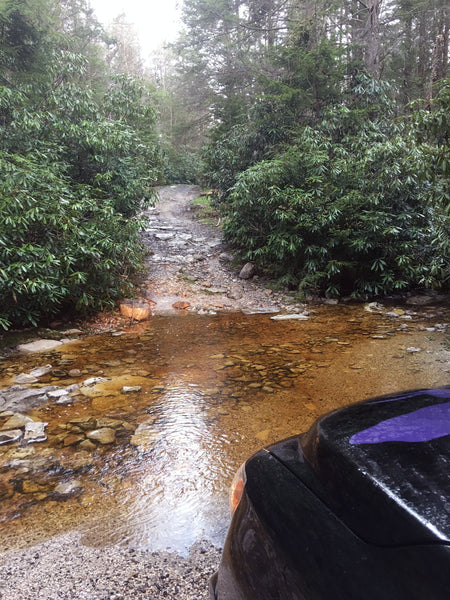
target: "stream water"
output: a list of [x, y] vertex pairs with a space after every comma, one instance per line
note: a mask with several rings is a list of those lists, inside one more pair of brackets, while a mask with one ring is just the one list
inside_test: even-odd
[[[309, 320], [274, 321], [267, 315], [238, 314], [156, 316], [146, 322], [128, 327], [125, 331], [84, 337], [50, 352], [10, 356], [0, 361], [0, 389], [12, 386], [17, 375], [50, 363], [52, 370], [31, 387], [54, 385], [64, 387], [100, 376], [98, 383], [83, 386], [64, 404], [47, 402], [26, 412], [35, 420], [46, 422], [47, 441], [30, 444], [19, 443], [0, 445], [0, 531], [3, 550], [28, 545], [65, 531], [81, 530], [84, 544], [99, 546], [126, 543], [141, 548], [186, 550], [196, 539], [205, 538], [222, 545], [229, 519], [227, 496], [232, 475], [244, 459], [262, 446], [307, 429], [320, 414], [353, 401], [398, 390], [443, 385], [450, 382], [445, 332], [441, 325], [448, 315], [441, 309], [408, 314], [402, 309], [391, 315], [370, 313], [359, 306], [321, 306], [312, 311]], [[100, 444], [90, 432], [103, 428], [114, 429], [113, 439]], [[61, 493], [61, 484], [66, 484], [71, 493]], [[2, 413], [0, 426], [11, 414]]]

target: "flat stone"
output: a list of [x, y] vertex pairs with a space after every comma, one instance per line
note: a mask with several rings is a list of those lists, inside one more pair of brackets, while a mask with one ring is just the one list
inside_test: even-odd
[[16, 430], [1, 431], [0, 434], [0, 445], [15, 442], [21, 439], [23, 433], [21, 429], [14, 429]]
[[33, 419], [27, 416], [20, 413], [16, 413], [6, 421], [4, 425], [2, 426], [1, 430], [7, 430], [23, 428], [29, 423], [33, 423]]
[[96, 385], [107, 381], [107, 378], [101, 377], [92, 377], [82, 382], [81, 385], [82, 386], [88, 387]]
[[48, 394], [49, 398], [56, 399], [63, 397], [61, 396], [66, 396], [68, 395], [68, 391], [65, 389], [60, 388], [62, 389], [57, 389], [49, 392]]
[[142, 388], [141, 386], [124, 386], [122, 389], [122, 393], [126, 394], [135, 393], [141, 392]]
[[79, 443], [79, 448], [85, 451], [91, 452], [95, 450], [97, 447], [91, 440], [87, 439]]
[[43, 339], [28, 343], [24, 344], [17, 345], [17, 350], [21, 352], [28, 353], [38, 352], [51, 350], [56, 348], [62, 345], [62, 341]]
[[71, 434], [66, 435], [63, 440], [63, 444], [65, 447], [75, 445], [85, 440], [84, 436], [77, 434], [73, 433], [69, 433]]
[[144, 447], [151, 446], [160, 439], [161, 435], [159, 431], [155, 430], [152, 424], [143, 423], [139, 425], [135, 431], [134, 435], [131, 437], [130, 442], [133, 446]]
[[289, 313], [291, 314], [276, 315], [269, 318], [272, 320], [278, 321], [285, 320], [308, 320], [309, 318], [310, 317], [306, 314], [302, 313]]
[[122, 426], [123, 421], [116, 419], [115, 419], [104, 417], [97, 419], [97, 429], [106, 428], [116, 429]]
[[37, 378], [41, 377], [51, 372], [53, 367], [49, 364], [33, 369], [29, 374], [30, 375]]
[[370, 303], [369, 303], [364, 306], [364, 310], [368, 311], [369, 312], [379, 312], [384, 310], [384, 305], [380, 303], [376, 302], [372, 302]]
[[15, 412], [19, 412], [26, 409], [42, 405], [46, 401], [48, 400], [48, 392], [58, 388], [55, 386], [50, 386], [39, 388], [28, 388], [20, 385], [16, 385], [6, 389], [0, 390], [0, 405], [2, 405], [3, 410], [12, 410]]
[[115, 442], [115, 437], [116, 433], [114, 429], [108, 427], [104, 427], [99, 429], [94, 430], [87, 433], [87, 437], [92, 440], [94, 440], [102, 444], [109, 444]]
[[25, 429], [24, 442], [31, 443], [42, 442], [48, 439], [45, 433], [45, 427], [49, 424], [45, 422], [32, 422], [25, 425]]
[[265, 442], [269, 439], [271, 432], [271, 430], [269, 429], [258, 432], [259, 433], [255, 434], [255, 437], [259, 440], [263, 442]]
[[413, 347], [409, 347], [405, 350], [409, 353], [418, 353], [422, 351], [422, 349], [420, 348]]
[[66, 499], [71, 498], [81, 493], [83, 489], [80, 480], [71, 480], [73, 481], [63, 482], [59, 483], [53, 490], [53, 495], [60, 499]]
[[37, 383], [38, 379], [30, 374], [20, 373], [22, 374], [17, 375], [14, 380], [16, 384], [30, 384]]
[[91, 416], [86, 416], [84, 417], [80, 417], [74, 418], [69, 421], [70, 424], [80, 427], [83, 431], [97, 429], [97, 419]]

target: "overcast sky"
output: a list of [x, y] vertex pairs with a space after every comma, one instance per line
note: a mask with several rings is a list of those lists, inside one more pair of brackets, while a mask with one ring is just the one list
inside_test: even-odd
[[104, 25], [108, 25], [117, 16], [124, 13], [127, 21], [135, 25], [140, 39], [140, 44], [142, 51], [142, 57], [146, 59], [148, 54], [166, 41], [173, 41], [178, 27], [177, 18], [179, 14], [177, 7], [182, 4], [180, 0], [89, 0], [91, 6], [94, 10], [97, 17]]

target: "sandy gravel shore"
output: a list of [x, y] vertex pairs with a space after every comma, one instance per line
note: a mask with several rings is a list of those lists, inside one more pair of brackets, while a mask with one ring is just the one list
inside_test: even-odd
[[183, 557], [175, 553], [161, 552], [147, 552], [126, 547], [93, 548], [82, 545], [78, 534], [63, 535], [24, 550], [10, 552], [0, 558], [0, 599], [5, 600], [148, 600], [156, 599], [199, 600], [208, 599], [208, 579], [217, 567], [220, 554], [219, 550], [207, 542], [199, 542], [192, 547], [189, 556]]

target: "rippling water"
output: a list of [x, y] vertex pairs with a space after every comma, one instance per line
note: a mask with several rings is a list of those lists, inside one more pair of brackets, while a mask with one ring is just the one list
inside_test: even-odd
[[[402, 389], [444, 384], [442, 358], [434, 352], [444, 340], [444, 333], [420, 331], [443, 315], [430, 313], [405, 320], [371, 314], [358, 307], [319, 307], [309, 321], [272, 321], [268, 315], [238, 315], [158, 317], [127, 329], [122, 335], [106, 334], [87, 337], [48, 353], [12, 357], [1, 361], [0, 388], [11, 386], [16, 375], [49, 362], [54, 370], [34, 385], [66, 386], [100, 375], [105, 381], [84, 389], [67, 405], [47, 404], [30, 412], [34, 419], [47, 422], [48, 441], [27, 446], [7, 445], [0, 447], [0, 527], [5, 547], [24, 545], [67, 530], [81, 529], [85, 544], [100, 545], [123, 543], [154, 549], [170, 548], [182, 551], [203, 536], [221, 545], [228, 523], [228, 486], [237, 467], [248, 455], [264, 445], [305, 430], [323, 412], [355, 400]], [[79, 444], [87, 432], [77, 425], [81, 418], [100, 423], [105, 419], [116, 423], [116, 442], [85, 450]], [[83, 492], [64, 501], [51, 493], [59, 481], [79, 480]], [[422, 349], [420, 356], [408, 353], [405, 348], [418, 344]], [[140, 386], [140, 392], [123, 394], [122, 386]]]

